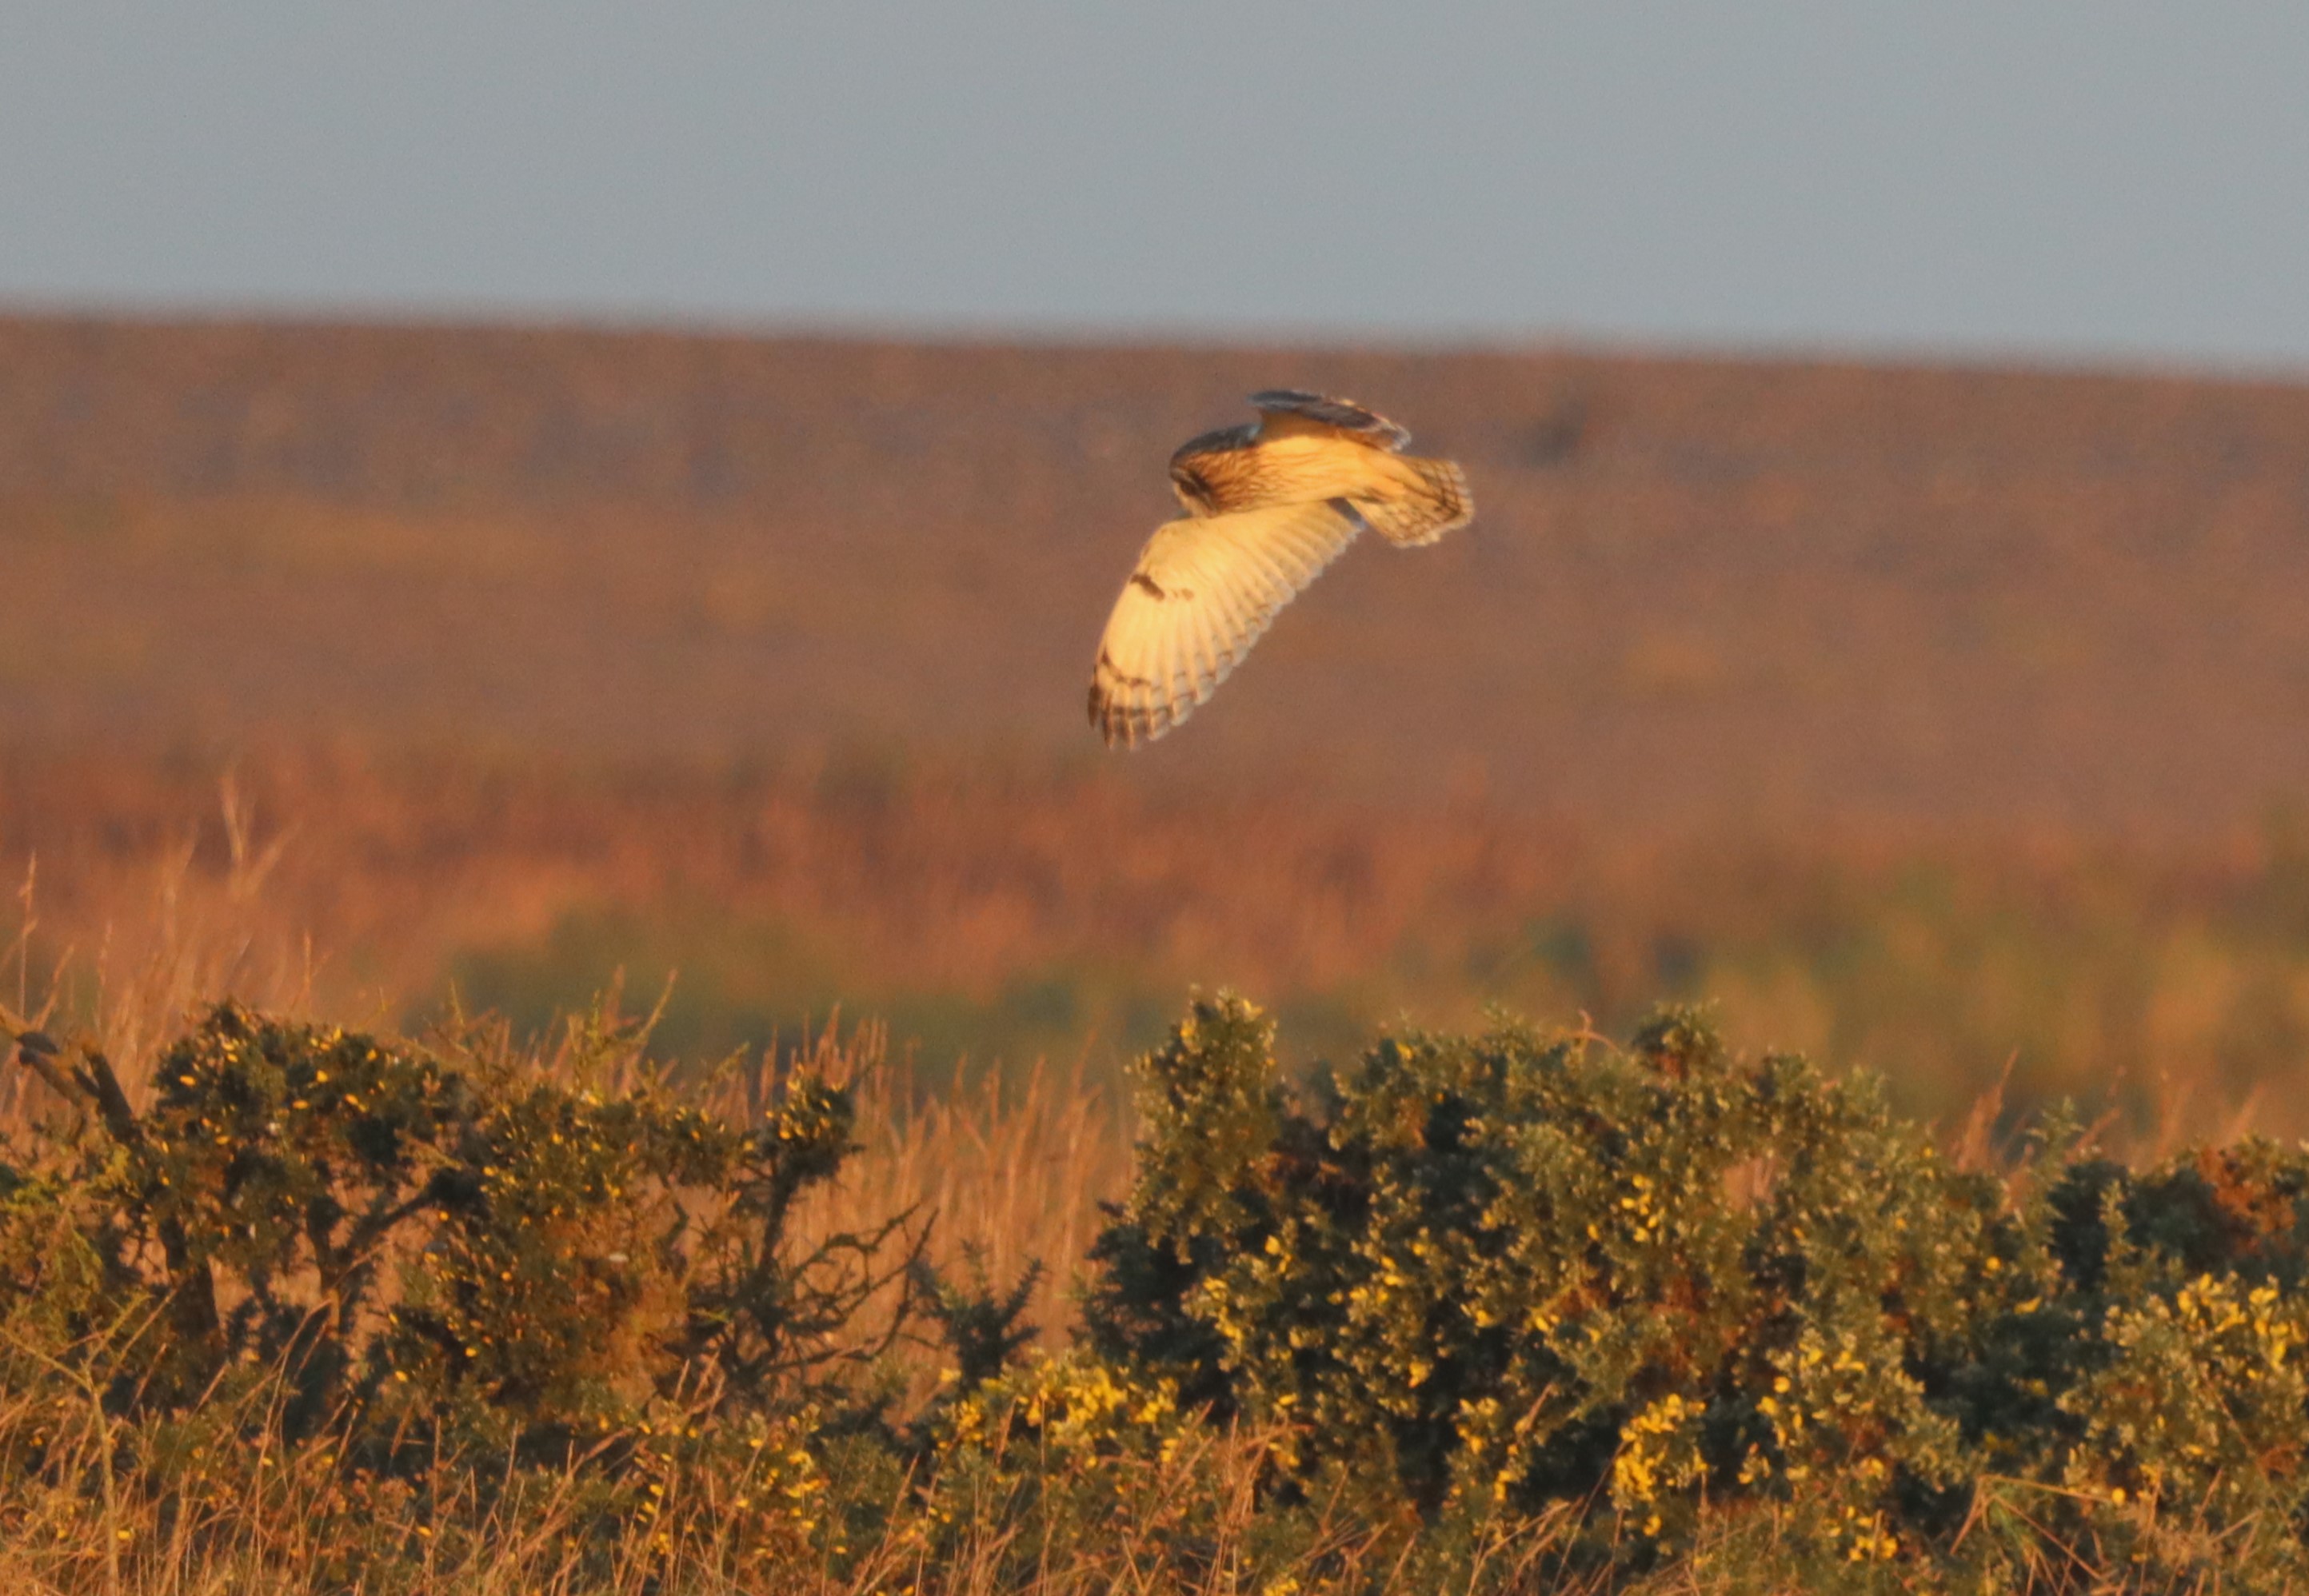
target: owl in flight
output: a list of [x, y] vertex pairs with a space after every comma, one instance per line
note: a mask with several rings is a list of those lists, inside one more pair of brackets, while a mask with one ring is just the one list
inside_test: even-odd
[[1407, 431], [1351, 401], [1293, 390], [1272, 390], [1250, 396], [1261, 419], [1197, 436], [1173, 453], [1169, 474], [1185, 513], [1157, 527], [1116, 602], [1101, 641], [1088, 694], [1089, 717], [1109, 745], [1132, 746], [1161, 737], [1207, 699], [1286, 604], [1368, 527], [1401, 548], [1431, 543], [1470, 520], [1474, 508], [1463, 473], [1454, 462], [1403, 454]]

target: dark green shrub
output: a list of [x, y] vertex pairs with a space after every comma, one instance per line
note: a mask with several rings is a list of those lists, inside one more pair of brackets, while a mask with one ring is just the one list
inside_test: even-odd
[[[25, 1058], [85, 1115], [0, 1196], [0, 1392], [52, 1394], [67, 1414], [91, 1379], [123, 1438], [105, 1466], [163, 1481], [205, 1460], [315, 1445], [339, 1461], [351, 1492], [397, 1480], [427, 1491], [444, 1457], [584, 1472], [605, 1524], [653, 1510], [652, 1488], [669, 1467], [726, 1450], [734, 1479], [758, 1472], [767, 1445], [787, 1475], [810, 1476], [840, 1435], [884, 1428], [873, 1361], [917, 1324], [920, 1290], [964, 1316], [970, 1306], [921, 1264], [921, 1227], [900, 1214], [863, 1231], [798, 1232], [797, 1200], [834, 1177], [853, 1147], [848, 1092], [807, 1073], [788, 1081], [757, 1122], [740, 1125], [679, 1102], [649, 1082], [618, 1091], [586, 1085], [631, 1040], [598, 1030], [578, 1048], [569, 1080], [549, 1079], [480, 1039], [429, 1048], [265, 1019], [224, 1004], [163, 1055], [148, 1109], [134, 1114], [100, 1055]], [[817, 1524], [809, 1494], [763, 1490], [748, 1499], [789, 1529]], [[29, 1428], [69, 1440], [76, 1419]], [[977, 1325], [999, 1345], [1004, 1323]]]
[[1276, 1077], [1267, 1021], [1244, 1002], [1203, 1002], [1143, 1068], [1145, 1141], [1131, 1199], [1097, 1245], [1087, 1323], [1098, 1350], [1227, 1411], [1293, 1426], [1280, 1462], [1299, 1488], [1342, 1473], [1412, 1503], [1437, 1529], [1578, 1504], [1590, 1556], [1637, 1566], [1763, 1522], [1773, 1541], [1825, 1566], [1957, 1558], [1994, 1569], [2185, 1566], [2212, 1546], [2275, 1575], [2296, 1566], [2309, 1429], [2299, 1369], [2309, 1156], [2254, 1143], [2135, 1178], [2049, 1132], [2016, 1197], [1999, 1180], [1951, 1169], [1919, 1127], [1892, 1119], [1868, 1082], [1829, 1082], [1798, 1058], [1734, 1059], [1691, 1014], [1664, 1014], [1625, 1053], [1506, 1023], [1473, 1040], [1413, 1035], [1382, 1040], [1352, 1070], [1293, 1091]]
[[[1864, 1081], [1829, 1080], [1797, 1058], [1731, 1057], [1694, 1015], [1665, 1014], [1624, 1049], [1502, 1022], [1483, 1036], [1385, 1038], [1351, 1068], [1293, 1086], [1276, 1072], [1269, 1022], [1247, 1003], [1201, 1002], [1143, 1066], [1142, 1141], [1131, 1193], [1094, 1248], [1081, 1342], [1063, 1357], [1035, 1356], [1023, 1319], [1033, 1283], [940, 1278], [906, 1215], [845, 1230], [802, 1212], [853, 1149], [851, 1098], [805, 1073], [741, 1121], [624, 1075], [634, 1039], [595, 1025], [550, 1078], [479, 1032], [419, 1048], [216, 1007], [169, 1051], [141, 1114], [88, 1048], [17, 1049], [67, 1106], [48, 1137], [0, 1160], [0, 1544], [79, 1532], [58, 1502], [142, 1500], [151, 1544], [261, 1519], [294, 1461], [316, 1584], [388, 1591], [552, 1523], [593, 1584], [647, 1589], [682, 1544], [745, 1589], [827, 1568], [866, 1587], [1029, 1588], [1062, 1563], [1092, 1584], [1520, 1586], [2034, 1589], [2285, 1588], [2303, 1576], [2309, 1471], [2309, 1153], [2252, 1141], [2134, 1172], [2054, 1121], [2020, 1167], [1997, 1176], [1956, 1169]], [[911, 1336], [943, 1342], [939, 1393], [906, 1411], [883, 1354]]]

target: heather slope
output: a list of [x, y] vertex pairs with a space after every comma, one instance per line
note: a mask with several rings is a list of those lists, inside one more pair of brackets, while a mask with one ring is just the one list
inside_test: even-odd
[[2270, 383], [1613, 355], [929, 345], [532, 330], [141, 324], [0, 319], [0, 576], [17, 617], [0, 648], [0, 736], [221, 741], [305, 732], [630, 754], [867, 744], [900, 756], [1000, 747], [1036, 759], [1094, 757], [1079, 711], [1086, 650], [1138, 540], [1169, 510], [1161, 463], [1178, 439], [1235, 415], [1244, 390], [1284, 382], [1354, 393], [1466, 462], [1482, 510], [1474, 528], [1414, 556], [1360, 550], [1292, 612], [1192, 732], [1131, 762], [1133, 781], [1204, 786], [1287, 779], [1363, 796], [1469, 789], [1613, 825], [1870, 815], [2203, 833], [2308, 786], [2309, 391]]

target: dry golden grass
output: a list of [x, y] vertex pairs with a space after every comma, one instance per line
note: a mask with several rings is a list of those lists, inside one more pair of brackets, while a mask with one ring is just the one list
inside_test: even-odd
[[[1045, 1276], [1031, 1315], [1054, 1345], [1071, 1324], [1071, 1266], [1084, 1255], [1099, 1222], [1098, 1203], [1119, 1195], [1129, 1161], [1128, 1109], [1114, 1087], [1036, 1065], [1021, 1073], [958, 1072], [942, 1085], [893, 1065], [883, 1028], [869, 1022], [845, 1030], [832, 1019], [795, 1050], [812, 1067], [857, 1092], [862, 1148], [830, 1192], [815, 1199], [807, 1222], [829, 1230], [858, 1228], [863, 1216], [914, 1212], [931, 1227], [930, 1258], [945, 1265], [976, 1258], [997, 1281], [1012, 1281], [1039, 1264]], [[141, 1100], [156, 1056], [196, 1009], [227, 993], [272, 1012], [309, 1015], [314, 1006], [312, 939], [285, 931], [264, 899], [264, 880], [280, 854], [232, 847], [221, 873], [201, 873], [181, 846], [148, 863], [154, 892], [144, 910], [108, 922], [90, 962], [86, 1032], [116, 1063], [131, 1095]], [[35, 975], [29, 953], [39, 926], [29, 914], [12, 948], [18, 1013], [34, 1025], [61, 1025], [56, 971]], [[22, 1070], [0, 1074], [0, 1138], [26, 1135], [35, 1117], [53, 1106]], [[697, 1086], [705, 1100], [740, 1113], [763, 1078], [758, 1069], [718, 1074]], [[537, 1059], [540, 1070], [556, 1072], [561, 1057], [549, 1044]]]
[[669, 988], [660, 1050], [694, 1063], [816, 1031], [835, 1013], [886, 1023], [890, 1074], [906, 1098], [998, 1061], [1007, 1082], [1114, 1083], [1121, 1060], [1153, 1042], [1190, 986], [1235, 986], [1276, 1008], [1293, 1057], [1337, 1056], [1379, 1024], [1467, 1026], [1489, 1001], [1621, 1031], [1663, 996], [1714, 1000], [1730, 1038], [1886, 1072], [1906, 1107], [1950, 1122], [2000, 1082], [2019, 1105], [2065, 1091], [2135, 1130], [2211, 1134], [2249, 1103], [2273, 1133], [2309, 1132], [2309, 856], [2296, 824], [2249, 829], [2184, 849], [2044, 831], [1992, 837], [1885, 826], [1613, 837], [1468, 801], [1381, 808], [1274, 789], [1157, 798], [1109, 776], [1022, 767], [915, 767], [864, 760], [745, 768], [715, 763], [554, 764], [466, 753], [376, 755], [291, 746], [226, 763], [81, 754], [0, 755], [0, 995], [52, 993], [131, 1068], [195, 1002], [230, 993], [253, 1004], [372, 1028], [422, 1027], [454, 990], [537, 1032], [616, 983], [644, 1007]]
[[[793, 1592], [793, 1596], [898, 1596], [934, 1586], [944, 1596], [984, 1596], [1025, 1591], [1042, 1596], [1159, 1591], [1189, 1596], [1249, 1596], [1284, 1578], [1256, 1545], [1266, 1442], [1256, 1435], [1207, 1428], [1130, 1480], [1128, 1500], [1092, 1533], [1046, 1533], [1024, 1583], [1019, 1575], [1020, 1543], [1035, 1527], [990, 1509], [932, 1567], [916, 1538], [895, 1533], [838, 1569], [811, 1552], [765, 1562], [737, 1547], [717, 1511], [719, 1496], [745, 1483], [699, 1472], [670, 1480], [658, 1535], [636, 1537], [601, 1568], [575, 1533], [577, 1479], [544, 1480], [499, 1513], [478, 1515], [470, 1533], [438, 1534], [431, 1526], [458, 1520], [467, 1504], [394, 1497], [364, 1528], [369, 1535], [429, 1549], [393, 1590], [412, 1596], [730, 1596]], [[290, 1452], [264, 1469], [220, 1468], [215, 1478], [178, 1481], [183, 1497], [215, 1504], [205, 1512], [168, 1512], [153, 1494], [102, 1488], [106, 1454], [93, 1420], [76, 1459], [99, 1488], [48, 1495], [44, 1513], [0, 1542], [0, 1588], [26, 1596], [278, 1596], [338, 1588], [318, 1574], [342, 1553], [345, 1482], [327, 1455], [310, 1449]], [[1401, 1540], [1339, 1502], [1321, 1515], [1292, 1589], [1352, 1592], [1397, 1585]], [[1601, 1587], [1549, 1566], [1557, 1514], [1504, 1535], [1483, 1557], [1490, 1571], [1556, 1575], [1548, 1588], [1573, 1592]], [[1198, 1509], [1206, 1537], [1200, 1577], [1183, 1583], [1169, 1527]], [[20, 1418], [0, 1396], [0, 1440], [21, 1438]]]

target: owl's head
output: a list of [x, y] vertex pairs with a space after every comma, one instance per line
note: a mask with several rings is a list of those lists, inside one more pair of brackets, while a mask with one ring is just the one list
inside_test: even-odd
[[1208, 480], [1192, 464], [1172, 463], [1170, 474], [1174, 493], [1184, 508], [1193, 514], [1207, 516], [1217, 513]]
[[1223, 462], [1214, 458], [1250, 447], [1256, 441], [1257, 425], [1251, 424], [1218, 429], [1197, 436], [1177, 449], [1170, 461], [1170, 473], [1173, 488], [1182, 505], [1192, 514], [1207, 515], [1217, 513], [1216, 497], [1212, 486], [1214, 470], [1224, 478]]

